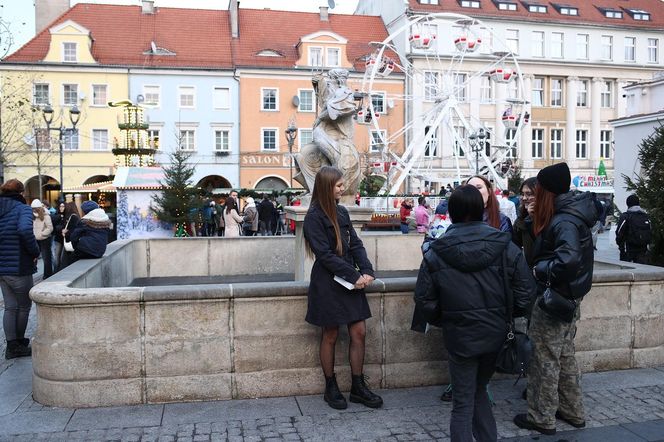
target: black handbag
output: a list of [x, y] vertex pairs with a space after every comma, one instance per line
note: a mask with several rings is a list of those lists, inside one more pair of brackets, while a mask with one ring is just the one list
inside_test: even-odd
[[503, 278], [503, 284], [507, 305], [507, 326], [508, 330], [506, 339], [498, 353], [495, 365], [496, 372], [507, 374], [518, 374], [519, 378], [526, 373], [533, 350], [533, 346], [531, 341], [527, 334], [515, 330], [513, 316], [513, 297], [511, 288], [508, 283], [508, 279], [506, 261], [506, 252], [503, 252], [502, 262]]
[[547, 314], [551, 317], [566, 323], [572, 323], [577, 305], [576, 300], [566, 298], [550, 287], [550, 280], [547, 281], [547, 286], [542, 296], [538, 301], [538, 306]]

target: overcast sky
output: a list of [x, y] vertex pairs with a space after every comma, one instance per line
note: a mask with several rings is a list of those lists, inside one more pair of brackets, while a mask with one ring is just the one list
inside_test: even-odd
[[[35, 24], [34, 15], [34, 0], [0, 0], [0, 20], [10, 28], [13, 43], [9, 53], [13, 52], [33, 37]], [[328, 6], [328, 0], [240, 0], [240, 7], [256, 9], [267, 8], [282, 10], [317, 12], [320, 6]], [[155, 0], [155, 6], [209, 9], [227, 9], [230, 0]], [[329, 12], [352, 14], [359, 0], [335, 0], [336, 6]], [[78, 3], [136, 4], [140, 4], [142, 0], [71, 0], [71, 5]], [[3, 43], [8, 37], [4, 28], [0, 26], [0, 37]]]

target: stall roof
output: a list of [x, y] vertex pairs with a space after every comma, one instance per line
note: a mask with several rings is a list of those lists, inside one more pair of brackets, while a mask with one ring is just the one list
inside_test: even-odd
[[117, 189], [128, 190], [155, 190], [162, 189], [162, 185], [160, 182], [164, 180], [164, 176], [163, 169], [158, 167], [122, 167], [117, 170], [113, 183]]
[[116, 192], [116, 188], [113, 183], [113, 181], [105, 181], [101, 182], [88, 184], [86, 184], [63, 189], [65, 193], [79, 193], [102, 192]]

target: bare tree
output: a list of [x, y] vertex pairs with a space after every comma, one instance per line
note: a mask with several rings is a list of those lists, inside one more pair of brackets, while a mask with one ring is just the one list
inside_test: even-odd
[[4, 182], [4, 167], [25, 151], [25, 145], [24, 138], [32, 120], [32, 107], [31, 98], [33, 81], [27, 73], [11, 73], [5, 72], [0, 79], [0, 182]]

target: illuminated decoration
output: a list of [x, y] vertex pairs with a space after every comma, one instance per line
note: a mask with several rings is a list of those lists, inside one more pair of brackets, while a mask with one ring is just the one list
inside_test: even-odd
[[130, 167], [149, 167], [154, 165], [154, 155], [155, 151], [158, 146], [158, 139], [150, 139], [147, 131], [150, 125], [143, 119], [143, 108], [127, 100], [107, 103], [111, 107], [123, 107], [122, 120], [118, 119], [118, 127], [122, 132], [121, 140], [114, 138], [112, 153], [116, 156], [116, 164], [119, 166]]

